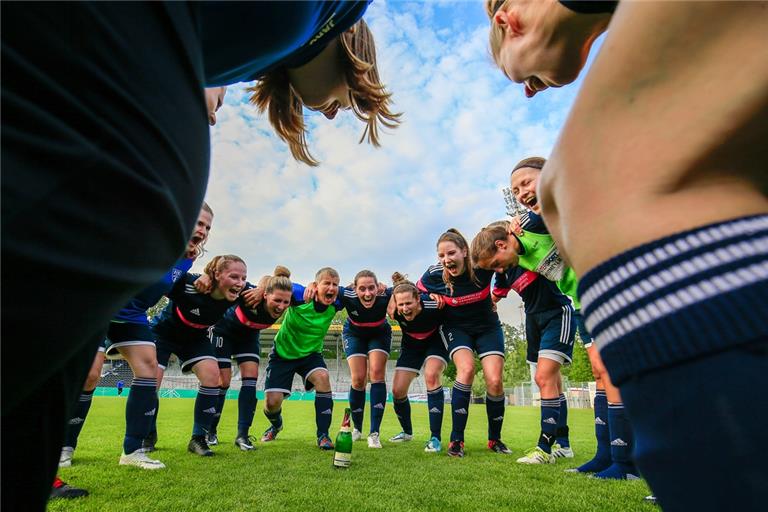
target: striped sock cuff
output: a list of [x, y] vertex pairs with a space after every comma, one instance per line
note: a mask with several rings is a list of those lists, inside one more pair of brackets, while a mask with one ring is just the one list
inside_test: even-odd
[[143, 386], [144, 387], [157, 387], [157, 378], [134, 378], [132, 382], [131, 387]]
[[494, 402], [502, 402], [505, 400], [505, 396], [502, 394], [503, 395], [494, 396], [486, 393], [486, 400]]
[[82, 402], [89, 402], [92, 400], [93, 396], [95, 390], [90, 390], [86, 391], [81, 391], [81, 393], [79, 397], [79, 401]]
[[471, 385], [464, 384], [458, 381], [455, 381], [453, 387], [455, 390], [462, 391], [468, 393], [472, 392], [471, 391]]
[[202, 395], [213, 396], [219, 396], [219, 392], [220, 388], [218, 387], [208, 387], [200, 385], [198, 389], [198, 393]]
[[409, 401], [408, 395], [403, 398], [394, 398], [393, 396], [393, 402], [396, 403], [404, 403]]
[[579, 292], [587, 327], [595, 338], [613, 382], [618, 385], [637, 374], [768, 337], [768, 272], [768, 214], [713, 224], [670, 236], [630, 250], [599, 265], [580, 279]]
[[245, 378], [241, 380], [241, 387], [256, 387], [257, 385], [257, 379]]
[[431, 390], [427, 390], [427, 394], [443, 394], [443, 387], [439, 387]]
[[559, 410], [560, 404], [560, 399], [558, 398], [546, 399], [542, 398], [541, 401], [541, 407], [547, 407], [558, 408]]
[[597, 397], [599, 396], [604, 397], [606, 396], [606, 392], [605, 389], [597, 389], [595, 395]]
[[623, 403], [616, 403], [608, 402], [608, 408], [611, 409], [623, 409], [624, 407]]
[[567, 402], [567, 399], [564, 393], [561, 393], [559, 396], [559, 401], [562, 402]]
[[219, 387], [219, 395], [223, 396], [227, 396], [226, 395], [229, 389], [229, 387]]
[[332, 392], [316, 392], [315, 396], [317, 397], [328, 398], [333, 398]]

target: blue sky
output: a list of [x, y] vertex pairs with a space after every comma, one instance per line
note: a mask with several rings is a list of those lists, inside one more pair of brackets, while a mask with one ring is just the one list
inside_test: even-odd
[[[363, 125], [347, 111], [331, 121], [307, 110], [311, 151], [323, 163], [315, 169], [293, 161], [286, 147], [273, 133], [267, 121], [248, 104], [243, 84], [231, 87], [212, 131], [212, 164], [207, 199], [216, 214], [208, 246], [209, 253], [194, 268], [199, 269], [215, 254], [234, 253], [246, 259], [251, 280], [270, 272], [277, 263], [289, 267], [296, 282], [307, 284], [321, 266], [332, 266], [340, 272], [342, 285], [350, 282], [356, 272], [367, 267], [386, 283], [395, 269], [415, 280], [436, 260], [435, 241], [449, 227], [457, 227], [469, 241], [482, 226], [506, 215], [501, 188], [507, 185], [509, 170], [520, 158], [537, 155], [548, 157], [579, 85], [540, 94], [528, 101], [521, 86], [507, 81], [488, 56], [488, 22], [481, 2], [387, 2], [376, 0], [364, 16], [375, 36], [381, 77], [393, 94], [396, 110], [403, 112], [403, 126], [384, 135], [381, 149], [358, 143]], [[519, 299], [513, 294], [499, 306], [502, 321], [519, 325]]]

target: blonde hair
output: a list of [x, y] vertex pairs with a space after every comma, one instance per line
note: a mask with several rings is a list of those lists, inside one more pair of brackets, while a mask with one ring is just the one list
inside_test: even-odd
[[490, 21], [489, 44], [491, 55], [497, 66], [499, 65], [499, 57], [501, 46], [504, 36], [504, 30], [501, 26], [494, 22], [494, 16], [498, 10], [505, 8], [509, 0], [485, 0], [485, 9]]
[[324, 267], [317, 271], [315, 277], [315, 281], [319, 281], [325, 274], [332, 278], [339, 278], [338, 272], [334, 269], [330, 267]]
[[289, 278], [290, 278], [291, 273], [289, 269], [283, 266], [277, 265], [273, 272], [273, 276], [269, 278], [265, 287], [265, 293], [271, 293], [275, 290], [279, 290], [291, 292], [293, 291], [293, 285]]
[[373, 278], [375, 283], [378, 284], [377, 278], [374, 272], [366, 269], [358, 272], [355, 276], [352, 284], [351, 284], [350, 288], [355, 288], [359, 279], [364, 277], [368, 277]]
[[392, 280], [393, 286], [392, 295], [400, 293], [411, 293], [415, 299], [419, 300], [420, 293], [417, 287], [412, 282], [408, 280], [406, 275], [401, 274], [398, 272], [394, 272], [392, 275]]
[[[453, 243], [462, 250], [467, 250], [468, 254], [464, 259], [464, 269], [468, 274], [471, 281], [477, 283], [477, 282], [469, 255], [469, 247], [465, 238], [456, 228], [450, 228], [440, 236], [437, 242], [437, 247], [442, 242], [446, 241]], [[446, 286], [450, 294], [453, 294], [453, 278], [444, 267], [442, 275], [442, 279]]]
[[216, 277], [216, 273], [224, 270], [232, 263], [239, 262], [245, 264], [244, 260], [238, 256], [229, 254], [227, 255], [219, 255], [214, 257], [205, 267], [203, 271], [210, 279], [212, 283], [217, 283]]
[[[203, 256], [206, 252], [205, 245], [207, 242], [207, 236], [201, 243], [197, 244], [194, 248], [194, 253], [190, 257], [188, 253], [187, 256], [194, 260], [196, 260]], [[214, 215], [213, 211], [206, 201], [204, 201], [201, 207], [201, 211], [205, 211], [211, 214], [212, 219]]]
[[[400, 122], [401, 113], [395, 113], [390, 110], [391, 95], [381, 82], [378, 72], [374, 38], [365, 21], [361, 20], [354, 25], [354, 30], [344, 32], [339, 36], [340, 48], [339, 58], [343, 65], [346, 81], [349, 87], [349, 97], [352, 110], [357, 118], [367, 124], [359, 142], [367, 139], [374, 147], [379, 147], [379, 124], [388, 128], [396, 128]], [[301, 161], [311, 166], [316, 166], [320, 163], [310, 154], [306, 138], [307, 130], [304, 122], [302, 101], [291, 85], [286, 67], [281, 67], [266, 73], [257, 84], [246, 90], [252, 93], [250, 101], [262, 114], [267, 110], [270, 123], [281, 139], [287, 143], [294, 159]]]
[[481, 260], [491, 257], [496, 254], [497, 250], [495, 242], [499, 240], [507, 240], [509, 235], [508, 231], [509, 221], [496, 221], [483, 228], [473, 239], [471, 243], [470, 252], [471, 259], [475, 264]]

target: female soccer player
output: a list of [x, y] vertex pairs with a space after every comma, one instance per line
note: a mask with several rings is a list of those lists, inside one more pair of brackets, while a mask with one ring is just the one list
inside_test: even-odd
[[[579, 1], [545, 5], [510, 1], [489, 3], [496, 61], [515, 82], [574, 69], [556, 85], [572, 82], [583, 66], [592, 40], [610, 23], [610, 29], [542, 175], [538, 196], [547, 225], [581, 278], [580, 290], [586, 321], [614, 383], [619, 387], [637, 438], [636, 461], [665, 510], [732, 508], [759, 509], [768, 498], [766, 467], [759, 458], [749, 456], [768, 418], [765, 408], [754, 408], [754, 390], [761, 387], [768, 347], [768, 251], [768, 189], [765, 170], [768, 165], [764, 142], [768, 112], [768, 61], [763, 50], [768, 20], [763, 2], [619, 2], [615, 14], [581, 14]], [[717, 458], [698, 447], [719, 446]], [[747, 410], [743, 422], [733, 420]]]
[[[224, 407], [226, 394], [231, 382], [231, 361], [234, 357], [238, 364], [242, 383], [238, 398], [238, 430], [234, 445], [245, 452], [254, 448], [249, 433], [257, 403], [256, 390], [260, 360], [260, 346], [259, 339], [260, 331], [274, 324], [291, 304], [293, 285], [290, 280], [290, 270], [279, 265], [274, 271], [273, 275], [261, 280], [255, 288], [262, 295], [262, 301], [254, 308], [250, 308], [245, 305], [244, 298], [239, 299], [237, 304], [228, 310], [222, 319], [218, 321], [210, 332], [211, 343], [214, 345], [220, 373], [220, 388], [216, 414], [206, 439], [209, 445], [218, 444], [216, 429]], [[255, 287], [249, 284], [245, 288], [245, 292]]]
[[[316, 389], [315, 405], [317, 446], [323, 450], [330, 450], [334, 447], [329, 435], [329, 428], [332, 420], [333, 400], [327, 367], [322, 355], [324, 337], [336, 313], [344, 308], [338, 300], [339, 278], [337, 271], [329, 267], [324, 267], [317, 272], [315, 277], [316, 291], [312, 300], [304, 304], [304, 288], [294, 284], [293, 304], [287, 310], [275, 339], [274, 346], [269, 358], [265, 383], [266, 403], [264, 412], [271, 424], [262, 437], [262, 442], [272, 442], [283, 428], [281, 409], [284, 398], [290, 395], [294, 373], [301, 376], [307, 390]], [[253, 289], [247, 299], [249, 307], [253, 307], [260, 299]]]
[[215, 256], [206, 266], [204, 272], [214, 285], [210, 294], [200, 294], [192, 283], [199, 277], [188, 273], [178, 280], [168, 294], [170, 301], [153, 327], [153, 331], [157, 338], [158, 365], [161, 370], [166, 367], [171, 353], [175, 353], [182, 362], [181, 367], [183, 372], [194, 372], [200, 382], [199, 390], [195, 404], [193, 432], [187, 451], [203, 456], [214, 455], [204, 440], [216, 412], [219, 392], [219, 372], [216, 355], [206, 333], [236, 301], [246, 282], [246, 265], [242, 259], [234, 255]]
[[363, 270], [357, 273], [350, 288], [341, 287], [339, 291], [339, 299], [349, 315], [343, 327], [342, 336], [346, 358], [351, 372], [351, 385], [349, 393], [349, 400], [354, 428], [352, 434], [353, 441], [361, 439], [366, 395], [366, 383], [370, 381], [371, 408], [370, 415], [370, 432], [367, 440], [369, 448], [381, 448], [379, 431], [387, 400], [386, 377], [386, 364], [391, 350], [391, 328], [386, 318], [387, 308], [393, 290], [389, 289], [380, 294], [382, 287], [371, 270]]
[[526, 337], [528, 344], [528, 360], [536, 365], [535, 381], [541, 392], [541, 432], [537, 446], [516, 461], [522, 463], [535, 464], [554, 463], [558, 451], [573, 454], [568, 440], [567, 407], [562, 389], [561, 366], [571, 362], [575, 327], [571, 302], [557, 287], [555, 283], [544, 278], [538, 274], [502, 259], [497, 250], [495, 236], [509, 236], [507, 222], [499, 222], [484, 228], [473, 240], [471, 246], [472, 259], [478, 267], [497, 272], [493, 295], [494, 303], [506, 296], [512, 288], [523, 298], [526, 316]]
[[142, 447], [142, 442], [148, 435], [158, 407], [157, 392], [157, 360], [154, 336], [149, 328], [146, 311], [156, 303], [191, 266], [194, 260], [203, 254], [213, 220], [213, 212], [208, 204], [204, 203], [199, 215], [194, 232], [188, 243], [185, 255], [158, 283], [134, 297], [110, 322], [105, 343], [96, 355], [73, 416], [69, 420], [64, 445], [61, 452], [59, 467], [71, 467], [74, 450], [89, 410], [93, 393], [100, 379], [105, 353], [111, 358], [123, 357], [131, 367], [133, 374], [131, 389], [126, 405], [126, 429], [123, 445], [123, 453], [118, 462], [122, 465], [132, 465], [145, 469], [161, 469], [165, 466], [159, 461], [148, 458]]
[[427, 403], [431, 435], [424, 448], [425, 452], [433, 453], [442, 451], [441, 433], [444, 405], [444, 396], [441, 378], [448, 361], [448, 353], [439, 336], [438, 329], [442, 321], [441, 303], [432, 299], [429, 295], [420, 293], [416, 286], [396, 271], [392, 277], [393, 286], [392, 295], [396, 309], [392, 316], [400, 325], [403, 335], [400, 351], [392, 386], [394, 408], [403, 431], [391, 438], [390, 442], [403, 442], [412, 440], [413, 434], [410, 403], [408, 397], [408, 391], [411, 383], [423, 366], [425, 383], [427, 388]]
[[417, 284], [422, 291], [441, 295], [446, 305], [445, 320], [439, 330], [442, 340], [457, 368], [456, 380], [454, 384], [451, 401], [453, 425], [448, 452], [449, 456], [464, 457], [464, 436], [475, 370], [474, 353], [480, 358], [487, 389], [486, 400], [486, 410], [488, 418], [488, 448], [497, 453], [508, 454], [512, 453], [500, 439], [505, 409], [502, 376], [504, 361], [504, 339], [497, 313], [493, 309], [490, 297], [490, 289], [493, 272], [473, 268], [470, 261], [468, 244], [460, 232], [453, 228], [440, 235], [437, 244], [437, 253], [440, 264], [429, 267]]

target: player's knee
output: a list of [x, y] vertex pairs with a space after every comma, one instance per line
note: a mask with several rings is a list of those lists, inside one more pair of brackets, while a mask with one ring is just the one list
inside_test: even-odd
[[366, 385], [367, 384], [365, 375], [361, 376], [357, 375], [353, 375], [351, 379], [351, 383], [352, 387], [359, 390], [364, 389]]
[[468, 368], [457, 369], [457, 380], [464, 384], [471, 384], [474, 379], [474, 367]]
[[487, 391], [491, 395], [497, 396], [503, 393], [503, 385], [502, 380], [500, 376], [486, 376], [485, 380]]
[[266, 411], [272, 412], [277, 411], [280, 407], [283, 401], [282, 396], [276, 395], [268, 394], [265, 400], [265, 407]]
[[[231, 374], [221, 374], [220, 377], [220, 386], [226, 388], [230, 387], [231, 381]], [[241, 376], [244, 377], [246, 376]]]
[[434, 389], [441, 385], [441, 371], [429, 371], [424, 374], [425, 383], [428, 389]]

